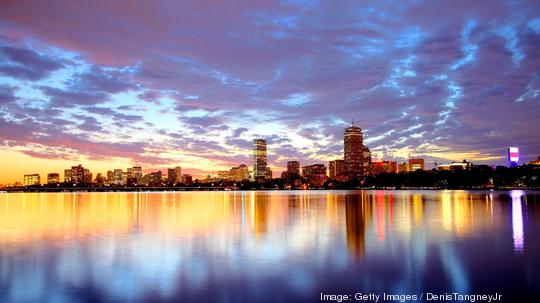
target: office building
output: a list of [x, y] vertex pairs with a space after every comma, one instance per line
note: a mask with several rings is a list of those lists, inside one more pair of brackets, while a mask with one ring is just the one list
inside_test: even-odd
[[168, 168], [167, 173], [167, 183], [170, 185], [174, 185], [177, 183], [179, 183], [179, 178], [181, 181], [181, 176], [177, 175], [177, 173], [179, 170], [178, 171], [176, 167], [174, 168]]
[[57, 173], [49, 173], [47, 176], [47, 184], [56, 184], [60, 183], [60, 175]]
[[367, 146], [363, 145], [362, 154], [362, 165], [364, 173], [364, 175], [366, 175], [372, 162], [371, 161], [371, 154], [370, 150]]
[[102, 184], [106, 181], [105, 180], [102, 174], [101, 173], [97, 173], [96, 176], [95, 180], [93, 181], [97, 184]]
[[108, 170], [107, 173], [107, 177], [106, 177], [108, 185], [109, 184], [113, 184], [114, 182], [114, 172], [110, 170]]
[[409, 159], [408, 162], [408, 171], [413, 172], [419, 170], [424, 170], [424, 159], [420, 158], [415, 158], [413, 159]]
[[40, 185], [40, 175], [38, 174], [27, 174], [29, 175], [24, 175], [23, 183], [25, 187], [26, 186]]
[[507, 154], [508, 166], [511, 167], [515, 167], [518, 165], [519, 161], [519, 151], [518, 147], [509, 147], [507, 150]]
[[344, 160], [340, 159], [335, 159], [337, 160], [330, 161], [329, 164], [329, 177], [335, 179], [336, 177], [345, 175], [345, 165]]
[[257, 139], [253, 139], [253, 172], [255, 180], [265, 179], [267, 172], [267, 140], [259, 138]]
[[182, 171], [180, 166], [175, 166], [177, 167], [174, 167], [176, 178], [175, 183], [181, 183], [181, 181]]
[[64, 182], [67, 183], [71, 183], [72, 181], [72, 174], [71, 169], [65, 169], [64, 172]]
[[451, 171], [460, 170], [467, 170], [472, 168], [473, 167], [473, 163], [465, 161], [464, 159], [462, 162], [452, 162], [448, 164], [437, 164], [437, 170], [447, 170]]
[[344, 134], [344, 157], [345, 173], [349, 179], [357, 179], [363, 176], [365, 171], [369, 166], [371, 159], [371, 154], [368, 148], [363, 143], [363, 134], [361, 128], [353, 125], [346, 128]]
[[132, 169], [132, 176], [135, 180], [135, 184], [136, 182], [138, 184], [141, 180], [143, 176], [142, 167], [140, 166], [133, 166]]
[[192, 180], [192, 176], [188, 174], [183, 174], [182, 177], [181, 182], [186, 185], [191, 185], [193, 181]]
[[83, 183], [92, 183], [92, 178], [93, 174], [89, 171], [90, 170], [85, 168], [83, 172], [84, 176], [83, 179]]
[[232, 181], [238, 182], [246, 180], [250, 179], [249, 178], [249, 169], [246, 164], [242, 164], [237, 167], [234, 167], [229, 170], [229, 179]]
[[408, 170], [408, 164], [406, 162], [402, 162], [404, 163], [398, 164], [398, 173], [407, 172]]
[[311, 165], [302, 167], [302, 176], [306, 179], [307, 179], [308, 184], [315, 186], [322, 186], [327, 179], [326, 168], [324, 164], [313, 164], [315, 165]]
[[296, 174], [300, 175], [300, 163], [297, 161], [288, 161], [287, 164], [287, 172], [290, 173]]
[[72, 166], [71, 169], [71, 183], [84, 183], [85, 181], [85, 168], [80, 164], [77, 166]]
[[123, 183], [123, 180], [124, 178], [122, 169], [114, 169], [113, 174], [114, 175], [113, 180], [113, 184], [118, 185], [125, 185], [125, 183]]
[[228, 171], [218, 171], [218, 179], [221, 180], [229, 180], [230, 176], [230, 170]]
[[382, 173], [397, 173], [398, 169], [397, 164], [397, 162], [391, 161], [375, 161], [377, 162], [373, 162], [370, 166], [370, 173], [374, 175], [376, 175]]
[[301, 182], [300, 171], [300, 163], [297, 161], [288, 161], [287, 164], [287, 170], [283, 172], [282, 171], [281, 178], [285, 183], [285, 184], [290, 185], [299, 186]]

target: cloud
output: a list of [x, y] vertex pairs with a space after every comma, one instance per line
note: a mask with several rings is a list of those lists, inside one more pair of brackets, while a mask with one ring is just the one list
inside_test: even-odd
[[539, 75], [540, 65], [538, 30], [539, 3], [502, 1], [453, 1], [445, 3], [403, 3], [391, 6], [379, 1], [356, 3], [315, 2], [311, 3], [270, 2], [220, 3], [205, 1], [185, 2], [172, 6], [164, 2], [126, 7], [112, 3], [93, 1], [82, 7], [61, 2], [18, 2], [0, 3], [0, 57], [0, 101], [4, 126], [14, 135], [2, 135], [4, 140], [31, 150], [36, 143], [36, 156], [54, 145], [97, 157], [121, 157], [155, 163], [190, 161], [197, 155], [215, 161], [219, 167], [249, 160], [250, 146], [249, 135], [256, 133], [269, 137], [272, 165], [283, 166], [289, 157], [308, 163], [342, 155], [342, 131], [353, 119], [363, 130], [371, 149], [389, 158], [399, 159], [410, 154], [452, 158], [461, 155], [471, 155], [480, 159], [494, 159], [502, 155], [507, 144], [518, 145], [532, 155], [540, 149], [533, 135], [538, 128], [540, 89]]
[[63, 67], [61, 63], [40, 54], [35, 51], [28, 49], [9, 46], [0, 47], [0, 58], [5, 56], [4, 62], [0, 66], [0, 74], [11, 77], [16, 78], [32, 80], [39, 80], [49, 75], [50, 73]]

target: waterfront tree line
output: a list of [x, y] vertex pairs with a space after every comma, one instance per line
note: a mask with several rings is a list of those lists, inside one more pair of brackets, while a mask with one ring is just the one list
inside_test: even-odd
[[445, 170], [419, 171], [399, 173], [382, 173], [377, 175], [366, 177], [362, 185], [365, 187], [388, 188], [425, 188], [448, 189], [482, 189], [491, 188], [498, 189], [521, 188], [540, 188], [540, 166], [536, 165], [525, 165], [513, 167], [498, 166], [494, 168], [486, 165], [479, 165], [469, 169], [449, 171]]

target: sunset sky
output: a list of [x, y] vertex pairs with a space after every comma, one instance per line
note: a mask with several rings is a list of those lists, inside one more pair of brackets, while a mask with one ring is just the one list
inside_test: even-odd
[[520, 147], [522, 163], [540, 156], [540, 1], [372, 1], [177, 1], [120, 2], [116, 1], [0, 1], [0, 183], [21, 181], [24, 173], [63, 172], [64, 168], [81, 163], [96, 173], [141, 164], [145, 172], [180, 165], [184, 172], [198, 176], [246, 163], [251, 167], [251, 140], [255, 134], [268, 138], [269, 162], [276, 177], [290, 160], [299, 160], [303, 166], [342, 157], [344, 128], [353, 120], [363, 129], [365, 141], [377, 159], [403, 161], [410, 157], [424, 157], [431, 168], [434, 162], [470, 160], [475, 163], [504, 164], [506, 147]]

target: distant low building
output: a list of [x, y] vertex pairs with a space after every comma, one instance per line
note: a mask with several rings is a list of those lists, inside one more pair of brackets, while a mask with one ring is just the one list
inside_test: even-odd
[[420, 158], [415, 158], [413, 159], [409, 159], [408, 164], [408, 171], [413, 172], [419, 170], [424, 170], [425, 168], [424, 164], [424, 159]]
[[287, 172], [290, 173], [296, 174], [300, 175], [300, 165], [299, 161], [288, 161], [287, 164]]
[[538, 156], [536, 161], [533, 161], [529, 162], [529, 164], [534, 165], [540, 165], [540, 156]]
[[60, 183], [60, 175], [57, 173], [49, 173], [47, 176], [47, 184], [56, 184]]
[[237, 167], [232, 167], [229, 171], [229, 179], [236, 182], [239, 182], [250, 179], [249, 169], [246, 164], [242, 164]]
[[345, 163], [343, 159], [335, 159], [337, 160], [330, 161], [329, 164], [329, 177], [334, 179], [340, 176], [342, 176], [346, 175], [345, 167]]
[[399, 163], [397, 168], [398, 172], [398, 173], [407, 172], [408, 170], [408, 164], [405, 162], [404, 162], [400, 164]]
[[454, 162], [447, 164], [437, 164], [437, 170], [446, 170], [450, 171], [461, 170], [465, 170], [469, 169], [473, 167], [473, 164], [470, 162], [466, 162], [468, 161], [464, 160], [461, 162]]
[[97, 173], [96, 177], [94, 181], [97, 184], [103, 184], [105, 181], [105, 179], [101, 173]]
[[193, 183], [192, 176], [188, 174], [183, 174], [181, 178], [181, 182], [186, 185], [191, 185]]
[[218, 179], [221, 180], [229, 180], [230, 177], [229, 172], [230, 171], [218, 171]]
[[40, 175], [38, 174], [26, 174], [28, 175], [24, 175], [24, 179], [23, 182], [24, 186], [28, 186], [39, 185], [41, 184], [40, 179]]
[[142, 184], [146, 185], [147, 186], [160, 186], [162, 181], [162, 172], [160, 171], [156, 171], [158, 172], [153, 172], [149, 174], [143, 176], [142, 181], [141, 179]]
[[324, 164], [313, 164], [315, 165], [304, 166], [302, 169], [302, 176], [307, 179], [308, 183], [315, 186], [322, 186], [324, 183], [328, 178], [326, 172], [326, 168]]
[[372, 174], [376, 175], [382, 173], [397, 173], [398, 169], [397, 166], [397, 162], [393, 161], [375, 161], [377, 162], [373, 162], [370, 166], [370, 170]]

